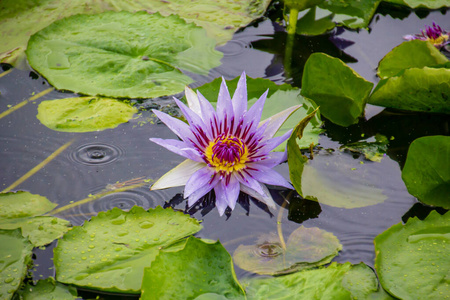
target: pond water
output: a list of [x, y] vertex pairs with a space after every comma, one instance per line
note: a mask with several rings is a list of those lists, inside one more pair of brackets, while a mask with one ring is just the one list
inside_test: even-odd
[[[449, 118], [443, 115], [403, 112], [367, 105], [365, 119], [355, 125], [345, 128], [324, 120], [325, 131], [321, 136], [312, 164], [327, 171], [329, 180], [346, 193], [364, 196], [367, 185], [380, 191], [387, 197], [383, 203], [361, 208], [345, 209], [300, 199], [297, 195], [289, 195], [291, 203], [297, 203], [296, 208], [280, 207], [289, 191], [275, 189], [271, 191], [278, 206], [277, 210], [268, 210], [251, 200], [243, 199], [233, 211], [220, 218], [215, 207], [206, 205], [188, 210], [195, 218], [203, 221], [203, 228], [197, 236], [214, 240], [219, 239], [231, 254], [241, 244], [254, 244], [262, 233], [277, 232], [277, 219], [280, 209], [283, 235], [287, 237], [302, 224], [308, 227], [317, 227], [336, 234], [343, 246], [343, 251], [333, 260], [339, 262], [365, 263], [372, 267], [375, 257], [373, 239], [392, 225], [415, 215], [424, 216], [430, 209], [420, 204], [407, 191], [400, 176], [409, 144], [418, 137], [430, 135], [449, 135]], [[32, 176], [15, 188], [42, 195], [63, 206], [99, 193], [103, 195], [97, 199], [56, 214], [78, 226], [98, 213], [115, 207], [128, 209], [135, 205], [150, 208], [159, 205], [186, 211], [187, 207], [180, 194], [183, 188], [175, 188], [159, 191], [149, 191], [149, 183], [134, 189], [107, 194], [127, 184], [142, 183], [144, 179], [157, 179], [181, 162], [182, 158], [149, 141], [150, 137], [175, 138], [174, 134], [153, 116], [149, 108], [163, 108], [177, 113], [170, 98], [148, 100], [138, 104], [142, 108], [138, 117], [114, 129], [88, 133], [67, 133], [52, 131], [37, 121], [37, 105], [44, 100], [70, 97], [74, 94], [52, 91], [0, 119], [0, 185], [4, 189], [28, 172], [64, 144], [71, 142], [65, 150]], [[294, 45], [291, 78], [285, 78], [283, 64], [285, 34], [281, 27], [266, 17], [236, 33], [233, 39], [217, 49], [224, 53], [221, 66], [211, 71], [208, 77], [196, 77], [195, 87], [221, 76], [230, 79], [238, 77], [244, 69], [251, 78], [267, 78], [279, 84], [287, 82], [300, 87], [302, 67], [312, 52], [324, 52], [340, 58], [367, 80], [377, 83], [376, 68], [379, 60], [394, 47], [402, 42], [402, 36], [417, 32], [434, 21], [446, 29], [450, 28], [449, 12], [444, 10], [427, 13], [392, 10], [389, 6], [381, 6], [367, 30], [355, 31], [337, 28], [330, 34], [314, 37], [298, 36]], [[50, 88], [46, 80], [30, 70], [14, 69], [0, 79], [0, 112]], [[372, 162], [352, 153], [339, 151], [339, 147], [344, 144], [375, 136], [381, 134], [391, 138], [386, 156], [379, 162]], [[54, 243], [45, 250], [35, 250], [36, 278], [44, 278], [53, 275], [52, 251]], [[238, 278], [254, 275], [235, 266]], [[287, 163], [275, 169], [289, 178]], [[7, 65], [3, 65], [1, 73], [9, 69]]]

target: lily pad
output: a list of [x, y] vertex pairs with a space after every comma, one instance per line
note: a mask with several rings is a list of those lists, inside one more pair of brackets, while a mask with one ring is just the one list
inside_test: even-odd
[[[333, 17], [333, 14], [318, 15], [324, 10], [320, 10], [316, 7], [312, 7], [306, 14], [297, 21], [297, 25], [296, 32], [297, 34], [308, 35], [319, 35], [324, 33], [332, 29], [337, 25], [332, 21]], [[320, 11], [317, 14], [316, 11]]]
[[47, 216], [36, 216], [38, 217], [26, 218], [10, 219], [4, 220], [0, 219], [0, 229], [12, 229], [21, 228], [23, 236], [28, 238], [32, 244], [36, 247], [40, 247], [49, 244], [54, 240], [62, 236], [70, 229], [71, 223], [68, 221], [60, 218]]
[[375, 137], [368, 140], [351, 143], [341, 146], [340, 149], [347, 150], [358, 153], [362, 153], [365, 157], [368, 160], [376, 162], [380, 162], [383, 157], [385, 156], [389, 142], [386, 136], [380, 134], [376, 134]]
[[121, 124], [129, 121], [138, 110], [127, 103], [118, 100], [107, 98], [85, 97], [71, 98], [44, 101], [39, 104], [37, 117], [44, 125], [53, 130], [69, 132], [86, 132], [102, 130], [110, 128], [114, 128]]
[[295, 9], [299, 11], [301, 11], [315, 6], [325, 1], [323, 0], [300, 0], [302, 1], [294, 0], [283, 0], [284, 4], [291, 9]]
[[230, 255], [222, 245], [218, 241], [212, 244], [190, 236], [183, 249], [177, 252], [169, 252], [161, 251], [149, 268], [145, 268], [141, 298], [142, 300], [159, 299], [193, 299], [199, 296], [212, 293], [222, 295], [227, 299], [243, 298], [245, 294], [235, 275], [232, 260]]
[[424, 67], [445, 64], [448, 60], [434, 45], [427, 41], [415, 40], [405, 42], [396, 47], [391, 51], [379, 62], [378, 71], [378, 76], [383, 79], [397, 75], [402, 70], [410, 68], [422, 68]]
[[402, 178], [407, 188], [409, 193], [416, 197], [422, 202], [430, 205], [439, 206], [450, 210], [450, 137], [446, 136], [428, 136], [416, 139], [412, 142], [408, 151], [407, 158], [402, 173]]
[[31, 37], [26, 51], [30, 65], [58, 89], [72, 91], [89, 95], [102, 95], [112, 97], [145, 98], [174, 94], [182, 91], [186, 85], [194, 81], [180, 71], [181, 69], [197, 74], [207, 75], [210, 69], [219, 66], [222, 53], [215, 50], [215, 40], [206, 36], [205, 30], [174, 15], [164, 17], [158, 13], [150, 14], [143, 12], [134, 13], [124, 12], [107, 12], [95, 15], [75, 15], [55, 22]]
[[164, 209], [160, 207], [146, 211], [142, 208], [134, 206], [128, 213], [116, 208], [106, 212], [101, 212], [83, 225], [75, 227], [62, 238], [54, 250], [54, 259], [56, 271], [56, 280], [63, 283], [89, 288], [113, 292], [136, 293], [140, 292], [144, 268], [149, 266], [158, 254], [160, 249], [164, 248], [181, 239], [200, 230], [201, 226], [198, 221], [180, 212], [176, 212], [171, 209]]
[[[280, 136], [296, 126], [296, 124], [314, 110], [317, 106], [314, 102], [300, 95], [300, 90], [287, 84], [278, 85], [267, 79], [258, 78], [254, 79], [247, 76], [248, 102], [249, 107], [254, 104], [267, 89], [269, 90], [262, 114], [261, 120], [264, 120], [290, 107], [301, 104], [302, 106], [288, 118], [275, 135]], [[318, 144], [319, 134], [323, 132], [321, 128], [322, 122], [318, 113], [304, 129], [304, 137], [298, 141], [299, 148], [307, 148], [312, 144]], [[198, 89], [214, 106], [217, 101], [219, 86], [220, 88], [221, 78], [218, 78], [213, 81], [198, 88]], [[226, 82], [230, 93], [233, 94], [237, 86], [239, 77]], [[285, 151], [286, 147], [286, 141], [277, 147], [274, 151]]]
[[378, 286], [375, 274], [371, 271], [369, 267], [363, 264], [355, 265], [348, 263], [342, 264], [332, 263], [328, 267], [303, 271], [283, 276], [268, 278], [256, 278], [248, 280], [246, 290], [249, 299], [334, 299], [338, 300], [359, 299], [392, 299], [390, 296], [385, 294], [382, 290], [378, 290]]
[[335, 14], [333, 20], [334, 21], [345, 26], [353, 29], [360, 28], [367, 28], [381, 0], [344, 0], [346, 1], [338, 0], [327, 0], [318, 6], [321, 8], [326, 9], [330, 11]]
[[29, 282], [25, 287], [18, 291], [21, 300], [70, 300], [77, 299], [77, 292], [76, 288], [64, 285], [60, 283], [55, 282], [54, 278], [48, 278], [44, 280], [39, 280], [35, 285], [31, 285]]
[[382, 0], [385, 2], [402, 5], [407, 6], [413, 8], [419, 8], [419, 7], [423, 8], [436, 9], [447, 6], [449, 5], [448, 0]]
[[20, 64], [24, 57], [24, 53], [29, 37], [38, 31], [46, 27], [55, 21], [75, 14], [96, 14], [109, 10], [134, 12], [144, 10], [154, 13], [158, 12], [165, 16], [176, 14], [187, 20], [205, 28], [209, 37], [213, 38], [220, 44], [224, 44], [231, 39], [235, 31], [241, 27], [262, 16], [270, 1], [266, 0], [257, 1], [249, 0], [237, 0], [232, 2], [225, 0], [199, 0], [191, 1], [187, 6], [185, 0], [162, 1], [158, 0], [137, 1], [119, 0], [41, 0], [37, 1], [21, 0], [1, 0], [0, 5], [0, 36], [2, 36], [2, 43], [0, 43], [0, 63]]
[[329, 263], [338, 253], [342, 248], [342, 246], [337, 238], [333, 234], [315, 227], [309, 228], [302, 226], [293, 231], [286, 244], [286, 249], [283, 249], [278, 236], [273, 233], [260, 236], [256, 245], [240, 245], [234, 252], [233, 257], [236, 264], [242, 269], [262, 275], [276, 275], [292, 273], [301, 270], [319, 266]]
[[405, 70], [394, 76], [380, 81], [370, 97], [368, 102], [375, 105], [406, 110], [443, 113], [450, 114], [450, 68], [433, 68], [425, 67], [423, 68], [410, 68]]
[[341, 60], [322, 53], [314, 53], [309, 58], [305, 65], [303, 73], [301, 95], [311, 99], [320, 107], [321, 114], [334, 123], [343, 126], [348, 126], [357, 123], [359, 117], [364, 111], [366, 101], [373, 87], [373, 83], [367, 81], [346, 65]]
[[375, 249], [376, 253], [375, 266], [382, 285], [390, 294], [401, 299], [441, 299], [450, 294], [450, 288], [448, 282], [450, 249], [449, 245], [450, 211], [442, 216], [433, 210], [428, 217], [422, 221], [417, 218], [410, 218], [405, 225], [400, 223], [393, 226], [375, 238]]
[[0, 299], [4, 299], [6, 300], [11, 299], [14, 293], [19, 287], [27, 272], [27, 267], [31, 262], [32, 251], [33, 247], [26, 238], [23, 237], [19, 229], [13, 230], [0, 230]]
[[42, 196], [23, 191], [18, 191], [16, 192], [0, 193], [0, 221], [4, 221], [6, 219], [10, 219], [23, 218], [41, 215], [51, 210], [57, 206], [57, 204], [51, 202], [46, 198]]

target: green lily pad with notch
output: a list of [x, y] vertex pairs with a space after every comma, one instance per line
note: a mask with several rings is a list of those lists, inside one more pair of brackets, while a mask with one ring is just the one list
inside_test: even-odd
[[420, 68], [434, 66], [447, 63], [448, 59], [432, 44], [430, 42], [419, 40], [411, 40], [413, 41], [404, 42], [390, 51], [379, 63], [377, 75], [383, 79], [397, 75], [400, 72], [405, 69], [412, 68]]
[[350, 68], [338, 58], [334, 58], [323, 53], [314, 53], [309, 58], [305, 65], [303, 73], [301, 95], [313, 100], [320, 108], [321, 114], [334, 123], [343, 126], [348, 126], [357, 123], [359, 118], [363, 113], [367, 99], [372, 89], [373, 83], [367, 81]]
[[361, 28], [367, 28], [381, 0], [365, 0], [363, 1], [359, 0], [328, 0], [318, 5], [320, 8], [325, 9], [331, 11], [334, 15], [333, 21], [352, 29]]
[[19, 287], [27, 273], [28, 265], [31, 264], [31, 258], [33, 246], [29, 243], [28, 239], [22, 236], [20, 229], [12, 230], [0, 230], [0, 299], [8, 300], [12, 298], [14, 293]]
[[183, 238], [199, 231], [201, 227], [198, 221], [180, 212], [176, 212], [171, 209], [164, 209], [160, 207], [146, 211], [142, 208], [135, 206], [128, 212], [115, 208], [106, 212], [101, 212], [83, 225], [75, 227], [60, 239], [57, 246], [54, 250], [56, 281], [81, 287], [113, 292], [132, 293], [139, 293], [145, 268], [149, 266], [158, 254], [160, 250], [167, 247]]
[[358, 153], [362, 153], [365, 157], [368, 160], [376, 162], [381, 162], [382, 159], [386, 154], [389, 142], [386, 136], [380, 134], [376, 134], [374, 138], [371, 138], [367, 140], [351, 143], [341, 146], [340, 149]]
[[138, 110], [128, 103], [110, 98], [86, 97], [80, 97], [76, 98], [70, 98], [55, 100], [42, 101], [39, 105], [37, 118], [47, 127], [56, 131], [73, 132], [84, 132], [97, 131], [116, 127], [121, 124], [129, 121]]
[[323, 34], [332, 29], [337, 25], [332, 21], [333, 18], [333, 14], [322, 14], [323, 10], [321, 10], [316, 7], [312, 7], [308, 12], [297, 21], [296, 30], [296, 34], [307, 35], [318, 35]]
[[204, 29], [186, 21], [175, 15], [164, 17], [160, 13], [150, 14], [143, 12], [132, 13], [124, 12], [106, 12], [95, 15], [77, 15], [56, 21], [30, 38], [26, 52], [30, 65], [58, 89], [71, 91], [88, 95], [101, 95], [109, 97], [146, 98], [175, 94], [182, 91], [187, 84], [194, 80], [180, 71], [183, 70], [202, 75], [207, 75], [210, 69], [219, 66], [223, 54], [214, 49], [216, 44], [214, 39], [207, 37]]
[[38, 31], [46, 27], [55, 21], [75, 14], [95, 14], [110, 10], [135, 12], [145, 10], [152, 13], [158, 12], [165, 16], [177, 14], [187, 21], [192, 22], [205, 29], [209, 37], [214, 38], [218, 44], [224, 44], [233, 37], [235, 31], [263, 15], [271, 0], [256, 1], [252, 0], [238, 0], [234, 1], [222, 0], [195, 0], [186, 5], [185, 0], [174, 0], [168, 1], [152, 0], [140, 1], [118, 0], [43, 0], [36, 1], [22, 0], [1, 0], [0, 5], [0, 36], [2, 36], [2, 43], [0, 43], [0, 62], [18, 65], [24, 64], [24, 53], [29, 37]]
[[[252, 106], [267, 89], [269, 90], [262, 114], [261, 120], [264, 120], [290, 107], [297, 105], [303, 105], [299, 109], [292, 114], [284, 123], [274, 136], [280, 136], [296, 126], [296, 124], [314, 110], [317, 106], [314, 102], [300, 95], [300, 90], [287, 84], [278, 85], [267, 79], [258, 78], [254, 79], [247, 76], [247, 85], [248, 107]], [[318, 144], [319, 135], [324, 130], [320, 128], [322, 124], [319, 112], [304, 129], [304, 137], [297, 141], [300, 148], [307, 148], [312, 144]], [[202, 95], [214, 105], [217, 101], [218, 93], [222, 79], [218, 78], [213, 81], [198, 88]], [[236, 89], [239, 77], [226, 82], [231, 96]], [[286, 147], [286, 141], [277, 147], [274, 151], [285, 151]]]
[[400, 223], [395, 225], [376, 237], [374, 241], [376, 254], [375, 265], [381, 284], [390, 294], [401, 299], [445, 299], [450, 293], [450, 287], [448, 283], [450, 249], [449, 245], [450, 235], [450, 212], [442, 215], [433, 210], [423, 222], [417, 218], [411, 218], [404, 225]]
[[385, 2], [401, 5], [407, 6], [413, 8], [420, 8], [437, 9], [442, 7], [449, 6], [449, 4], [448, 0], [382, 0]]
[[230, 255], [219, 241], [212, 243], [203, 241], [194, 237], [189, 237], [183, 249], [176, 252], [162, 250], [152, 263], [150, 267], [144, 269], [144, 278], [142, 284], [142, 293], [140, 299], [144, 300], [157, 299], [193, 299], [205, 294], [216, 294], [225, 296], [225, 299], [239, 299], [244, 298], [245, 293], [238, 281], [234, 272], [233, 263]]
[[50, 202], [46, 197], [39, 195], [23, 191], [18, 191], [16, 192], [0, 193], [0, 221], [4, 221], [7, 219], [13, 219], [31, 217], [41, 215], [50, 211], [57, 206], [57, 204]]
[[393, 299], [379, 288], [376, 276], [370, 268], [364, 264], [353, 265], [348, 262], [344, 264], [333, 263], [326, 267], [302, 271], [287, 275], [268, 278], [256, 278], [248, 279], [245, 281], [248, 298], [257, 300], [262, 299], [331, 299], [335, 300], [362, 299]]
[[422, 68], [410, 68], [402, 71], [395, 76], [380, 81], [374, 90], [368, 101], [370, 104], [405, 110], [429, 112], [442, 113], [450, 114], [450, 68], [441, 68], [426, 67]]
[[45, 197], [27, 192], [21, 191], [16, 192], [0, 193], [0, 229], [12, 229], [21, 228], [22, 235], [28, 238], [31, 243], [36, 247], [40, 247], [48, 244], [60, 237], [69, 230], [71, 225], [69, 221], [55, 217], [47, 216], [39, 216], [52, 210], [57, 205], [51, 202]]
[[29, 283], [22, 288], [18, 292], [21, 300], [70, 300], [77, 299], [77, 292], [76, 288], [69, 286], [64, 285], [55, 281], [52, 277], [43, 280], [39, 280], [35, 285]]
[[308, 228], [301, 226], [293, 231], [289, 237], [286, 244], [286, 249], [283, 249], [278, 236], [274, 233], [262, 235], [258, 239], [257, 244], [253, 245], [240, 245], [235, 251], [233, 255], [234, 262], [242, 269], [262, 275], [276, 275], [287, 274], [327, 264], [342, 250], [342, 246], [336, 236], [331, 233], [316, 227], [312, 228]]
[[450, 136], [429, 136], [416, 139], [411, 144], [409, 148], [406, 161], [402, 173], [402, 178], [407, 188], [409, 193], [416, 197], [425, 204], [443, 207], [450, 210]]

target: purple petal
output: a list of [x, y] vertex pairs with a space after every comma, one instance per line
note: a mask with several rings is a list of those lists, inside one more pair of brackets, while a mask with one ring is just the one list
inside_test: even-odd
[[177, 99], [175, 97], [174, 99], [176, 103], [183, 113], [183, 114], [186, 118], [188, 122], [191, 126], [195, 125], [202, 126], [204, 127], [204, 123], [200, 116], [198, 115], [192, 110], [183, 103]]
[[265, 156], [265, 158], [261, 160], [257, 161], [258, 165], [262, 165], [266, 167], [271, 168], [280, 164], [287, 160], [287, 152], [285, 151], [281, 152], [271, 152]]
[[240, 119], [240, 118], [247, 110], [247, 95], [246, 76], [245, 71], [244, 71], [241, 76], [238, 83], [237, 87], [233, 96], [232, 101], [234, 111], [234, 115], [236, 119]]
[[168, 114], [161, 112], [157, 110], [152, 110], [155, 114], [162, 122], [168, 126], [170, 130], [174, 132], [179, 138], [185, 141], [192, 138], [193, 136], [192, 132], [189, 126], [185, 123], [180, 120], [170, 116]]
[[267, 128], [264, 134], [268, 139], [273, 137], [275, 134], [287, 119], [298, 109], [303, 105], [297, 105], [289, 108], [265, 120], [260, 123], [260, 126], [262, 125], [261, 123], [266, 123], [267, 121], [268, 125]]
[[250, 131], [254, 131], [255, 129], [258, 125], [260, 121], [263, 108], [267, 97], [268, 91], [267, 89], [263, 94], [257, 101], [247, 112], [244, 116], [244, 124], [242, 125], [246, 126], [247, 124], [251, 124], [251, 128]]
[[216, 197], [215, 204], [218, 210], [220, 216], [222, 216], [224, 212], [228, 205], [227, 202], [225, 195], [225, 192], [223, 191], [223, 187], [220, 181], [214, 188], [215, 193]]
[[241, 185], [241, 191], [242, 189], [242, 185], [243, 185], [253, 190], [259, 194], [261, 195], [265, 193], [264, 192], [262, 188], [260, 183], [249, 175], [250, 174], [245, 173], [245, 170], [242, 171], [236, 174], [236, 178], [237, 178]]
[[225, 82], [225, 80], [222, 76], [222, 81], [219, 92], [217, 103], [217, 115], [221, 123], [226, 122], [224, 125], [229, 128], [230, 120], [234, 117], [233, 108], [233, 107], [228, 89]]
[[241, 191], [262, 202], [272, 208], [276, 208], [275, 202], [274, 202], [269, 190], [267, 188], [264, 184], [259, 183], [263, 191], [263, 195], [258, 193], [254, 190], [246, 186], [241, 184]]
[[210, 132], [213, 137], [217, 135], [218, 131], [218, 127], [217, 129], [215, 125], [217, 123], [218, 125], [218, 122], [215, 123], [214, 120], [217, 120], [217, 116], [216, 112], [210, 102], [198, 91], [197, 90], [197, 94], [200, 104], [201, 111], [202, 113], [202, 118], [203, 120]]
[[268, 153], [274, 149], [290, 137], [292, 133], [292, 129], [291, 129], [281, 136], [276, 137], [269, 140], [265, 141], [265, 145], [260, 149], [260, 152], [264, 153]]
[[246, 169], [247, 172], [256, 180], [262, 183], [279, 186], [282, 186], [291, 189], [293, 188], [291, 184], [282, 176], [277, 172], [269, 168], [264, 166], [257, 163], [250, 163]]
[[193, 174], [186, 184], [184, 192], [184, 196], [188, 198], [188, 205], [191, 206], [195, 204], [195, 202], [206, 194], [214, 188], [217, 184], [219, 180], [219, 176], [209, 167], [204, 168], [199, 170]]
[[171, 170], [165, 174], [152, 185], [151, 190], [155, 190], [162, 189], [179, 186], [184, 186], [192, 175], [198, 170], [205, 167], [206, 165], [205, 163], [201, 163], [193, 161], [189, 159], [187, 159], [181, 163]]
[[193, 148], [186, 143], [182, 141], [172, 140], [170, 139], [150, 138], [150, 142], [151, 141], [179, 155], [197, 162], [204, 162], [203, 158], [202, 157], [198, 152], [198, 151]]

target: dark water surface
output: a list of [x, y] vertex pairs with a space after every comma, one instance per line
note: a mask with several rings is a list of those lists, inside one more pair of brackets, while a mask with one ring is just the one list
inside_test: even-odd
[[[335, 261], [357, 263], [361, 261], [373, 267], [374, 255], [373, 238], [391, 226], [402, 221], [402, 217], [420, 214], [426, 211], [407, 191], [401, 178], [401, 171], [409, 144], [416, 138], [427, 135], [449, 135], [449, 118], [442, 115], [399, 112], [368, 105], [366, 109], [366, 119], [345, 129], [325, 120], [325, 132], [320, 139], [320, 148], [337, 150], [332, 154], [316, 153], [313, 163], [320, 167], [330, 161], [338, 161], [338, 168], [327, 168], [329, 178], [345, 191], [357, 195], [360, 191], [347, 185], [352, 181], [351, 169], [356, 168], [353, 178], [363, 177], [366, 183], [379, 189], [387, 198], [383, 203], [361, 208], [343, 209], [293, 197], [299, 209], [283, 209], [282, 227], [285, 238], [301, 224], [307, 227], [317, 227], [336, 234], [344, 248]], [[37, 106], [41, 101], [76, 96], [70, 93], [53, 91], [0, 119], [0, 186], [3, 190], [45, 159], [62, 145], [73, 140], [69, 147], [47, 165], [15, 189], [25, 190], [42, 195], [62, 206], [84, 199], [93, 194], [111, 191], [120, 187], [116, 182], [126, 182], [135, 179], [156, 179], [181, 162], [182, 158], [149, 141], [149, 137], [175, 138], [174, 134], [164, 125], [157, 122], [149, 110], [142, 110], [139, 117], [114, 129], [88, 133], [63, 133], [50, 130], [37, 120]], [[285, 33], [268, 18], [237, 32], [233, 40], [218, 49], [224, 53], [223, 65], [211, 71], [209, 78], [196, 77], [198, 86], [220, 76], [230, 79], [239, 76], [244, 69], [250, 77], [268, 78], [279, 84], [287, 82], [300, 87], [302, 67], [311, 53], [321, 51], [340, 58], [367, 80], [377, 83], [376, 67], [380, 59], [394, 47], [402, 42], [402, 35], [416, 33], [434, 21], [446, 29], [450, 28], [449, 12], [435, 11], [428, 14], [398, 13], [404, 19], [397, 19], [385, 14], [386, 9], [381, 8], [370, 24], [370, 30], [355, 31], [336, 29], [330, 34], [317, 37], [298, 37], [295, 42], [291, 78], [285, 78], [283, 66]], [[203, 220], [204, 229], [196, 236], [212, 239], [219, 239], [231, 254], [241, 244], [254, 244], [261, 233], [276, 232], [278, 210], [267, 211], [249, 199], [244, 199], [228, 217], [219, 217], [217, 209], [195, 208], [190, 211], [194, 217]], [[149, 191], [149, 183], [136, 189], [108, 194], [96, 200], [57, 215], [79, 225], [97, 213], [116, 207], [129, 210], [134, 204], [147, 208], [159, 205], [185, 210], [186, 203], [179, 194], [184, 189], [176, 188], [160, 191]], [[0, 79], [0, 113], [13, 106], [50, 87], [46, 81], [31, 71], [14, 69]], [[343, 144], [360, 140], [363, 133], [366, 139], [378, 133], [395, 138], [390, 142], [387, 154], [379, 164], [337, 149]], [[53, 275], [51, 256], [54, 243], [45, 250], [36, 250], [36, 278]], [[170, 100], [156, 99], [143, 102], [142, 107], [152, 108], [173, 105]], [[272, 190], [276, 202], [281, 205], [288, 192], [280, 190]], [[287, 164], [276, 167], [288, 179]], [[237, 277], [253, 275], [236, 267]], [[3, 72], [9, 67], [3, 65]]]

